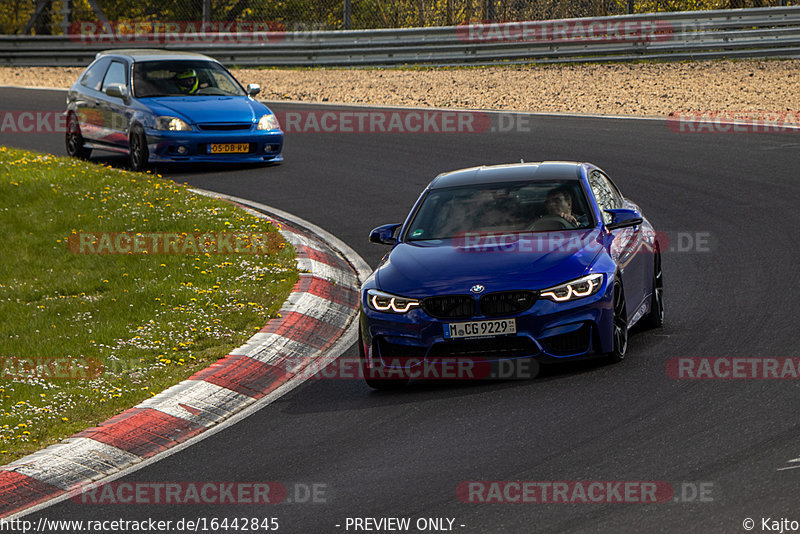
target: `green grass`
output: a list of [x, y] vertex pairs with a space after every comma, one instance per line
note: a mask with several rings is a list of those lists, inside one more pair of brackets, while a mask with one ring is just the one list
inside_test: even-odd
[[[277, 232], [273, 225], [230, 204], [191, 193], [186, 187], [150, 174], [138, 174], [79, 161], [0, 147], [0, 231], [3, 238], [0, 276], [0, 464], [8, 462], [100, 422], [178, 382], [227, 354], [275, 316], [297, 279], [293, 248], [279, 239], [271, 254], [74, 254], [68, 249], [67, 240], [84, 232], [163, 232], [167, 233], [242, 232], [256, 233]], [[67, 379], [20, 371], [20, 360], [55, 358], [74, 369], [103, 367], [83, 378]]]

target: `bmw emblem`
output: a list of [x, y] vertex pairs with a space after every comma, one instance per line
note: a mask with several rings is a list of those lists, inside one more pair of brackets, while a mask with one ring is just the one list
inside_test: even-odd
[[472, 293], [477, 294], [482, 293], [485, 289], [484, 285], [479, 284], [475, 284], [477, 285], [472, 286], [470, 290]]

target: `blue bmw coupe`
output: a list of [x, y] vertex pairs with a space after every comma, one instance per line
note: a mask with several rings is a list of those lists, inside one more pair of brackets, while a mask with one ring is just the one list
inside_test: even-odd
[[601, 355], [616, 363], [625, 358], [629, 331], [636, 323], [649, 327], [661, 327], [664, 318], [661, 254], [656, 234], [638, 206], [624, 197], [605, 172], [589, 163], [547, 162], [475, 167], [441, 174], [424, 190], [404, 223], [381, 226], [371, 231], [370, 241], [393, 246], [362, 287], [359, 348], [366, 382], [375, 389], [395, 388], [420, 375], [415, 369], [444, 362], [521, 360], [551, 362]]
[[200, 54], [141, 49], [100, 52], [70, 89], [67, 97], [66, 148], [69, 155], [86, 159], [94, 149], [128, 154], [133, 170], [145, 170], [150, 163], [185, 162], [281, 162], [284, 135], [275, 116], [268, 107], [252, 98], [261, 91], [256, 83], [243, 88], [227, 69], [213, 59]]

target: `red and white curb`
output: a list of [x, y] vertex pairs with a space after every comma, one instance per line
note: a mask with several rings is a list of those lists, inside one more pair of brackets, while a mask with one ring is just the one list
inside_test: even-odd
[[311, 364], [318, 370], [334, 360], [357, 340], [358, 285], [371, 273], [368, 265], [350, 247], [324, 230], [283, 211], [242, 199], [194, 189], [196, 193], [231, 201], [258, 216], [274, 220], [286, 240], [295, 247], [300, 278], [277, 317], [229, 355], [180, 383], [104, 422], [40, 451], [0, 467], [0, 517], [16, 518], [68, 498], [70, 491], [90, 482], [113, 480], [168, 456], [235, 423], [300, 385], [311, 373], [302, 372]]

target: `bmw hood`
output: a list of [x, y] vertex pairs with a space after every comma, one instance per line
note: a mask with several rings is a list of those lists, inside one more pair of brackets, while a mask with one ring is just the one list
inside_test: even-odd
[[190, 97], [161, 97], [151, 98], [149, 102], [151, 108], [158, 114], [176, 114], [192, 123], [232, 123], [237, 122], [242, 123], [246, 122], [251, 123], [256, 121], [264, 114], [269, 112], [266, 106], [247, 97], [241, 96], [192, 96]]
[[591, 229], [560, 232], [551, 232], [496, 236], [471, 239], [454, 239], [430, 241], [402, 242], [395, 247], [374, 274], [378, 289], [404, 296], [422, 298], [431, 294], [466, 293], [473, 284], [483, 284], [488, 292], [517, 288], [541, 289], [554, 283], [571, 280], [582, 276], [602, 249], [600, 229]]

